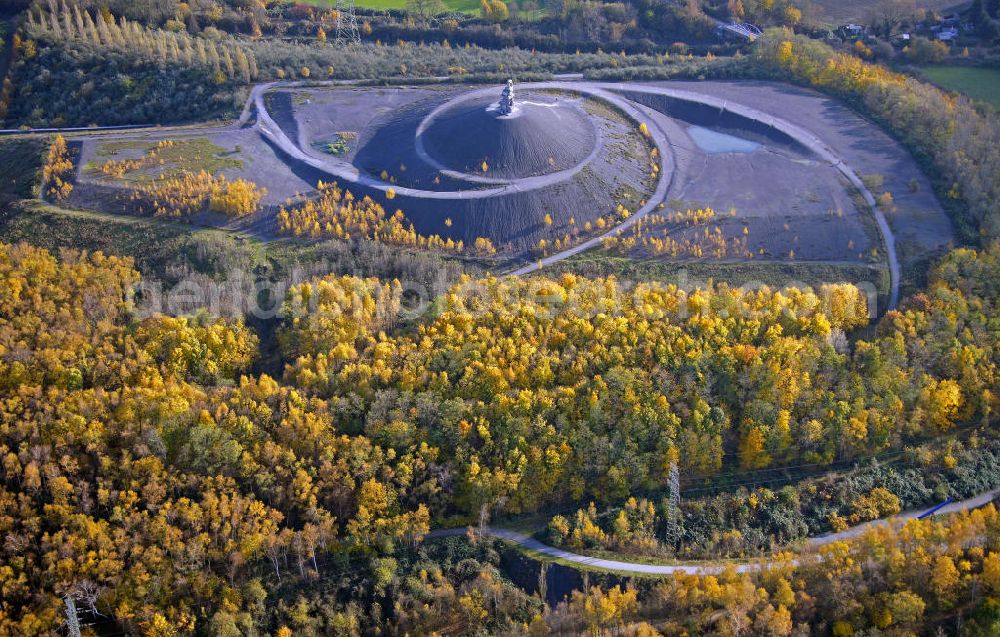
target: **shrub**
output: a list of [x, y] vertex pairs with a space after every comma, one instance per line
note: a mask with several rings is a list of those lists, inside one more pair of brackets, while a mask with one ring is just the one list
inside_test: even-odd
[[72, 179], [75, 169], [65, 138], [61, 135], [56, 135], [50, 147], [43, 170], [44, 191], [46, 196], [56, 201], [63, 201], [68, 198], [73, 189]]

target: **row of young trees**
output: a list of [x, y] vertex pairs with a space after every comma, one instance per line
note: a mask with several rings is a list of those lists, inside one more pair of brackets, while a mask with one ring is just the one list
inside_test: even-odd
[[[753, 258], [754, 254], [748, 247], [748, 230], [745, 226], [743, 235], [731, 237], [724, 235], [720, 226], [708, 227], [716, 215], [713, 209], [699, 209], [665, 214], [653, 213], [643, 218], [625, 233], [605, 238], [602, 243], [604, 250], [621, 254], [640, 253], [645, 255], [700, 258], [708, 255], [718, 259], [729, 257]], [[672, 235], [690, 228], [700, 228], [701, 232], [696, 232], [686, 237], [676, 238]]]
[[53, 41], [44, 36], [37, 39], [17, 37], [15, 55], [10, 74], [12, 79], [5, 125], [39, 127], [102, 124], [106, 125], [143, 124], [201, 119], [237, 112], [244, 102], [245, 94], [240, 84], [225, 81], [224, 76], [213, 73], [211, 66], [178, 64], [138, 54], [130, 49], [98, 47], [86, 40]]
[[211, 68], [218, 84], [236, 80], [246, 85], [258, 77], [257, 61], [252, 51], [246, 50], [231, 38], [219, 42], [201, 37], [193, 37], [184, 32], [176, 32], [153, 28], [129, 21], [123, 16], [117, 20], [109, 12], [97, 13], [93, 16], [71, 1], [70, 5], [50, 0], [49, 11], [29, 9], [27, 13], [29, 33], [55, 41], [82, 40], [100, 49], [111, 49], [167, 63]]
[[[472, 246], [466, 246], [462, 240], [457, 241], [437, 235], [424, 236], [416, 232], [412, 223], [408, 223], [402, 209], [389, 216], [382, 204], [377, 203], [368, 195], [358, 201], [350, 191], [345, 191], [336, 184], [319, 181], [318, 186], [319, 196], [294, 207], [282, 208], [277, 214], [277, 227], [280, 234], [309, 239], [331, 238], [343, 240], [360, 239], [376, 241], [392, 245], [422, 248], [453, 253], [469, 253], [480, 256], [491, 256], [496, 254], [496, 249], [491, 240], [485, 237], [477, 237]], [[385, 193], [388, 200], [393, 199], [396, 193], [391, 189]]]
[[65, 138], [61, 135], [57, 135], [53, 140], [45, 160], [43, 167], [42, 181], [44, 194], [55, 201], [66, 201], [73, 189], [73, 180], [75, 176], [75, 166]]
[[174, 140], [162, 140], [138, 158], [117, 160], [108, 160], [100, 165], [99, 170], [103, 176], [120, 179], [130, 173], [155, 167], [161, 164], [163, 151], [175, 148], [178, 143]]
[[[82, 8], [125, 17], [151, 27], [162, 27], [169, 30], [186, 30], [193, 33], [215, 29], [231, 31], [238, 28], [248, 31], [251, 22], [267, 23], [269, 16], [288, 8], [285, 3], [271, 0], [221, 0], [217, 2], [165, 2], [161, 0], [73, 0]], [[49, 0], [35, 0], [35, 4], [45, 6]]]
[[187, 217], [205, 210], [222, 213], [231, 216], [245, 216], [257, 212], [267, 191], [250, 181], [240, 178], [231, 181], [221, 174], [214, 176], [204, 170], [194, 173], [186, 170], [174, 178], [163, 175], [149, 183], [139, 185], [130, 192], [131, 207], [140, 214], [162, 217]]
[[40, 126], [154, 123], [202, 118], [235, 112], [245, 99], [244, 86], [258, 79], [257, 59], [252, 47], [217, 32], [214, 37], [196, 37], [185, 33], [160, 29], [115, 16], [102, 5], [91, 12], [81, 3], [51, 3], [29, 9], [21, 29], [15, 35], [11, 69], [0, 95], [0, 111], [6, 124]]

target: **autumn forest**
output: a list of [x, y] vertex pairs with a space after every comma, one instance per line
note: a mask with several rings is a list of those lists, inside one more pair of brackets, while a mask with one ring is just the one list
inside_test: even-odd
[[[0, 215], [0, 635], [286, 637], [333, 635], [848, 636], [1000, 635], [1000, 120], [994, 107], [928, 84], [875, 40], [840, 41], [807, 3], [785, 0], [573, 2], [485, 1], [473, 8], [408, 1], [403, 8], [359, 5], [360, 44], [340, 43], [343, 14], [320, 3], [277, 0], [157, 1], [31, 0], [0, 10]], [[458, 213], [425, 232], [421, 210], [397, 209], [397, 181], [334, 178], [368, 136], [344, 129], [316, 155], [280, 147], [252, 93], [265, 81], [300, 89], [288, 101], [316, 115], [314, 90], [376, 87], [382, 114], [406, 109], [389, 85], [423, 89], [431, 98], [510, 75], [547, 81], [636, 83], [661, 88], [672, 80], [789, 87], [845, 108], [894, 146], [862, 150], [913, 161], [907, 193], [884, 186], [886, 176], [860, 173], [834, 177], [871, 244], [857, 260], [795, 258], [801, 235], [771, 260], [745, 223], [702, 200], [675, 200], [652, 189], [578, 224], [548, 212], [513, 232], [489, 221], [494, 208], [470, 208], [490, 232], [458, 236]], [[658, 122], [676, 156], [665, 163], [654, 146], [614, 161], [636, 161], [643, 179], [700, 170], [739, 182], [727, 160], [759, 168], [766, 152], [817, 173], [835, 163], [768, 132], [719, 125], [715, 135], [768, 149], [756, 155], [697, 150], [675, 103], [660, 111], [608, 102], [645, 145]], [[995, 53], [996, 2], [976, 2], [964, 15], [972, 53], [941, 44], [956, 63]], [[892, 197], [931, 202], [954, 233], [932, 250], [906, 224], [934, 213]], [[936, 17], [901, 2], [885, 2], [871, 24], [922, 29]], [[529, 193], [548, 173], [502, 183], [483, 160], [471, 198], [496, 185]], [[277, 127], [305, 136], [316, 122], [274, 109]], [[765, 29], [743, 42], [726, 37], [724, 26], [753, 20]], [[550, 237], [522, 254], [503, 231]], [[597, 191], [596, 172], [580, 164], [578, 183]], [[344, 122], [371, 116], [344, 98]], [[845, 222], [840, 208], [823, 231]]]

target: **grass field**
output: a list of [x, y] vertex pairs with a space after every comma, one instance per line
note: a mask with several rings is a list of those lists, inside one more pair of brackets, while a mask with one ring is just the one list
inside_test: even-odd
[[[884, 3], [890, 3], [894, 0], [813, 0], [807, 3], [805, 13], [806, 17], [814, 21], [834, 25], [839, 25], [851, 22], [865, 21], [873, 12], [877, 13], [879, 6]], [[916, 0], [915, 4], [917, 9], [931, 9], [941, 12], [945, 12], [952, 7], [961, 6], [968, 3], [961, 0]]]
[[155, 142], [147, 141], [113, 141], [99, 144], [96, 151], [96, 160], [89, 163], [84, 167], [85, 171], [92, 174], [98, 174], [104, 162], [121, 159], [120, 153], [131, 151], [142, 151], [143, 157], [150, 159], [148, 164], [127, 171], [120, 179], [132, 182], [145, 181], [160, 176], [175, 177], [185, 172], [194, 172], [205, 171], [213, 175], [230, 168], [242, 168], [243, 162], [235, 157], [239, 154], [240, 149], [229, 150], [216, 145], [206, 138], [187, 138], [172, 141], [174, 145], [158, 149]]
[[924, 78], [946, 90], [963, 93], [973, 99], [991, 104], [995, 108], [1000, 109], [1000, 69], [954, 66], [932, 66], [921, 69], [921, 73]]
[[[406, 8], [406, 0], [356, 0], [356, 6], [360, 8], [382, 10], [401, 10]], [[480, 5], [479, 0], [443, 0], [448, 11], [478, 14], [480, 9]], [[335, 7], [335, 0], [301, 0], [303, 3], [319, 7], [327, 7], [331, 8]]]

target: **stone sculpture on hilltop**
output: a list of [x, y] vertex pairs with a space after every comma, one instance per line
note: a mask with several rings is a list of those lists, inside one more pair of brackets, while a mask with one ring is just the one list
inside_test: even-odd
[[514, 95], [513, 80], [508, 78], [507, 84], [504, 88], [501, 94], [498, 111], [502, 115], [510, 115], [514, 110]]

